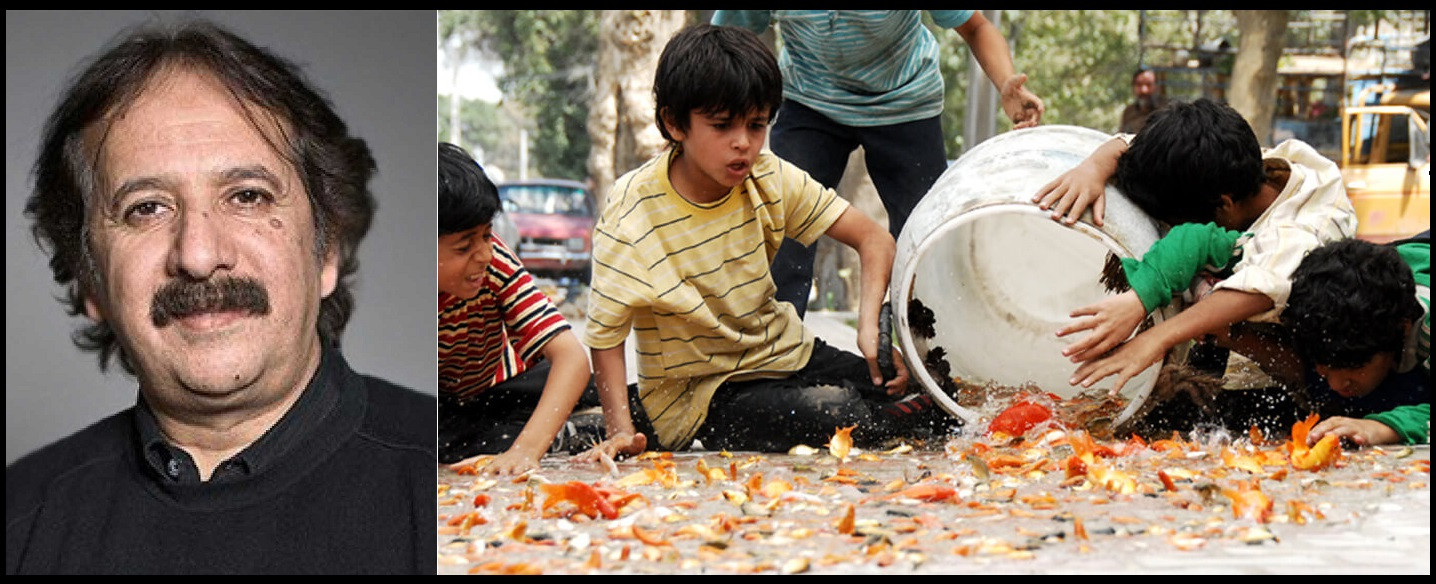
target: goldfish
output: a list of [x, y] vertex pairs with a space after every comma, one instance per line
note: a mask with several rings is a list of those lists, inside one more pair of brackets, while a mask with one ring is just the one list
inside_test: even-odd
[[566, 483], [556, 484], [543, 484], [538, 487], [547, 495], [541, 509], [547, 511], [561, 502], [568, 502], [575, 506], [580, 512], [592, 518], [596, 518], [600, 515], [607, 519], [614, 519], [618, 517], [618, 510], [605, 496], [592, 486], [580, 481], [571, 481]]
[[1024, 398], [1018, 400], [994, 418], [988, 427], [988, 435], [1002, 434], [1015, 437], [1024, 435], [1033, 428], [1052, 419], [1053, 415], [1051, 409], [1035, 401], [1031, 398]]
[[829, 452], [836, 458], [842, 460], [846, 460], [850, 453], [852, 446], [851, 433], [857, 426], [848, 426], [850, 427], [836, 429], [835, 433], [828, 443]]
[[1291, 451], [1289, 457], [1292, 467], [1303, 470], [1321, 470], [1330, 466], [1341, 457], [1341, 449], [1338, 436], [1334, 434], [1328, 434], [1324, 436], [1313, 446], [1308, 446], [1307, 443], [1311, 428], [1315, 426], [1320, 417], [1314, 413], [1303, 420], [1293, 425], [1291, 441]]
[[1250, 482], [1240, 481], [1235, 488], [1230, 489], [1224, 488], [1220, 492], [1232, 502], [1233, 514], [1235, 518], [1252, 518], [1264, 524], [1270, 517], [1274, 506], [1272, 500], [1262, 493], [1256, 480]]

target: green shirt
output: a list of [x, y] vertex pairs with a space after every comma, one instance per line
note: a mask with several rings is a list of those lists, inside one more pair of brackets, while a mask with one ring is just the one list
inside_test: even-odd
[[1167, 306], [1175, 295], [1189, 288], [1200, 271], [1220, 271], [1230, 266], [1242, 233], [1220, 227], [1214, 223], [1200, 224], [1188, 223], [1175, 226], [1144, 253], [1142, 259], [1122, 258], [1121, 263], [1129, 284], [1138, 296], [1147, 312]]
[[[923, 22], [920, 10], [717, 10], [712, 19], [714, 25], [743, 27], [759, 34], [775, 24], [783, 43], [778, 58], [783, 75], [784, 96], [811, 108], [846, 126], [889, 125], [927, 119], [940, 115], [943, 108], [943, 82], [938, 66], [939, 46]], [[951, 29], [967, 23], [975, 10], [929, 10], [936, 26]]]
[[[1397, 367], [1398, 371], [1408, 371], [1417, 366], [1422, 367], [1430, 376], [1430, 257], [1429, 240], [1398, 243], [1396, 249], [1403, 259], [1412, 270], [1416, 285], [1417, 299], [1425, 311], [1421, 322], [1417, 323], [1402, 353]], [[1365, 418], [1378, 421], [1393, 429], [1404, 443], [1412, 444], [1429, 442], [1430, 403], [1397, 407], [1390, 411], [1369, 415]]]

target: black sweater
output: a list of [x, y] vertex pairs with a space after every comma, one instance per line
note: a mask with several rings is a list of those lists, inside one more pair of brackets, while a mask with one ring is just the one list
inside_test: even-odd
[[153, 443], [146, 446], [143, 404], [119, 413], [20, 460], [6, 469], [6, 573], [436, 573], [435, 398], [353, 372], [336, 351], [325, 351], [322, 364], [298, 403], [262, 438], [245, 451], [259, 450], [242, 472], [202, 483], [160, 471]]

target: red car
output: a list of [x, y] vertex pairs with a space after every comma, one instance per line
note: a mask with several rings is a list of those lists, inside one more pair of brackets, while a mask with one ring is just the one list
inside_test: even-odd
[[585, 184], [577, 181], [553, 179], [534, 179], [521, 181], [502, 182], [497, 185], [504, 209], [518, 227], [520, 240], [513, 246], [527, 269], [534, 274], [558, 277], [575, 277], [586, 281], [590, 270], [592, 244], [591, 236], [596, 220], [596, 202]]

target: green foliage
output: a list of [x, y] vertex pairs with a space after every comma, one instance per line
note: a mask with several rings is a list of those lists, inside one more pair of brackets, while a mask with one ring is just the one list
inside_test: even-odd
[[[1084, 126], [1106, 132], [1116, 131], [1123, 107], [1131, 99], [1130, 78], [1138, 63], [1138, 12], [1113, 10], [1093, 11], [1014, 11], [1004, 10], [999, 26], [1013, 50], [1013, 61], [1017, 70], [1028, 75], [1027, 87], [1043, 100], [1046, 108], [1042, 123]], [[967, 95], [970, 50], [954, 30], [933, 30], [942, 48], [940, 65], [947, 88], [943, 124], [949, 158], [956, 158], [962, 151], [963, 119]], [[1003, 115], [998, 115], [998, 132], [1010, 130], [1012, 123]]]
[[[508, 171], [516, 171], [519, 163], [517, 140], [519, 129], [517, 123], [508, 116], [502, 115], [497, 105], [479, 100], [462, 100], [459, 114], [462, 145], [469, 150], [482, 165]], [[449, 141], [451, 109], [450, 96], [439, 96], [437, 102], [437, 135], [441, 141]]]
[[[1164, 81], [1169, 97], [1192, 100], [1220, 83], [1220, 67], [1232, 55], [1205, 53], [1197, 49], [1225, 40], [1233, 48], [1239, 44], [1235, 17], [1228, 10], [1003, 10], [999, 26], [1011, 46], [1017, 71], [1028, 74], [1028, 87], [1045, 101], [1046, 111], [1042, 123], [1084, 126], [1105, 132], [1116, 131], [1122, 109], [1131, 100], [1130, 75], [1139, 65], [1169, 67]], [[498, 113], [467, 103], [461, 113], [465, 142], [481, 145], [489, 160], [515, 170], [518, 144], [516, 119], [523, 119], [529, 134], [531, 174], [584, 180], [589, 146], [586, 124], [591, 77], [598, 44], [598, 14], [594, 11], [509, 10], [505, 11], [443, 11], [439, 13], [440, 40], [461, 39], [464, 45], [502, 60], [505, 74], [498, 82], [505, 97]], [[968, 86], [969, 49], [954, 30], [932, 30], [941, 47], [940, 66], [947, 87], [943, 123], [948, 158], [960, 155]], [[1336, 24], [1355, 26], [1412, 11], [1366, 10], [1358, 11], [1293, 11], [1294, 22], [1313, 22], [1309, 30], [1290, 30], [1288, 43], [1323, 41], [1333, 36]], [[1184, 69], [1188, 59], [1207, 58], [1206, 68]], [[999, 113], [998, 132], [1009, 131], [1012, 122]], [[447, 119], [448, 103], [440, 103], [440, 120]], [[441, 136], [447, 136], [447, 126], [441, 121]]]
[[[540, 176], [581, 180], [587, 177], [586, 165], [589, 147], [586, 126], [591, 78], [598, 42], [598, 17], [595, 11], [492, 10], [488, 11], [442, 11], [439, 18], [439, 32], [443, 40], [457, 36], [483, 52], [501, 59], [505, 72], [497, 82], [506, 99], [522, 104], [532, 121], [529, 145], [533, 170]], [[514, 139], [508, 147], [516, 149], [518, 140]]]

